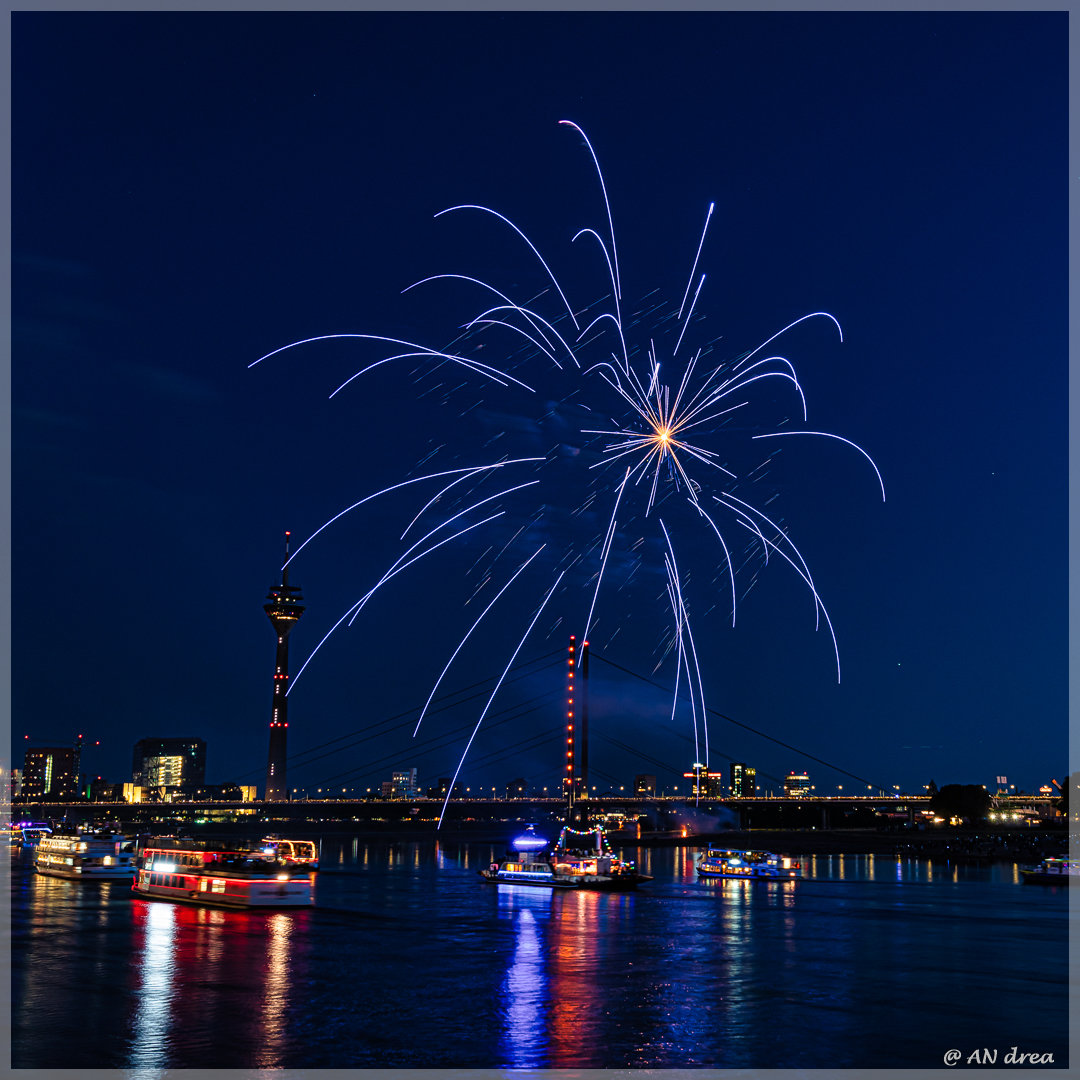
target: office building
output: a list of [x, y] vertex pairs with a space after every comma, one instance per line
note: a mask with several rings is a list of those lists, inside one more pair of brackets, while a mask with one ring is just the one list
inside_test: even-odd
[[783, 783], [785, 795], [789, 797], [810, 795], [811, 791], [810, 779], [806, 771], [797, 773], [792, 770], [785, 778]]
[[683, 773], [684, 779], [691, 781], [691, 796], [698, 798], [721, 798], [723, 793], [722, 788], [723, 780], [722, 773], [709, 771], [701, 763], [694, 763], [693, 772]]
[[732, 762], [729, 771], [729, 785], [731, 796], [737, 798], [755, 797], [756, 791], [756, 769], [741, 762]]
[[[416, 767], [393, 772], [390, 784], [390, 798], [412, 799], [419, 797], [419, 791]], [[386, 785], [384, 782], [383, 789], [384, 796], [386, 793]]]
[[134, 747], [132, 770], [132, 784], [148, 791], [155, 790], [162, 794], [173, 790], [203, 786], [205, 779], [206, 745], [204, 739], [189, 736], [185, 737], [159, 737], [142, 739]]

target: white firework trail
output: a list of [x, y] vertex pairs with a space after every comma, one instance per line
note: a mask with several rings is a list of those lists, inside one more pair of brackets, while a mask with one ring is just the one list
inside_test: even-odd
[[[739, 474], [728, 459], [735, 436], [722, 430], [765, 384], [789, 385], [807, 422], [807, 400], [794, 365], [786, 356], [761, 354], [787, 331], [813, 318], [831, 321], [843, 342], [841, 324], [823, 310], [799, 317], [734, 360], [710, 367], [706, 359], [713, 346], [687, 350], [688, 360], [678, 358], [701, 299], [707, 275], [697, 272], [716, 204], [710, 202], [678, 310], [662, 315], [659, 301], [624, 320], [622, 280], [610, 200], [598, 156], [582, 129], [571, 121], [559, 121], [579, 135], [592, 159], [604, 202], [607, 232], [580, 227], [569, 242], [587, 238], [587, 251], [602, 253], [610, 295], [575, 308], [547, 258], [519, 226], [496, 209], [471, 203], [453, 206], [434, 215], [477, 213], [492, 217], [523, 243], [544, 274], [545, 286], [527, 299], [515, 300], [509, 290], [465, 273], [439, 273], [419, 279], [402, 292], [450, 280], [483, 291], [487, 300], [459, 325], [459, 334], [443, 348], [367, 333], [335, 333], [306, 338], [272, 350], [249, 367], [295, 347], [348, 338], [390, 347], [386, 354], [358, 370], [331, 392], [336, 397], [373, 369], [404, 360], [424, 360], [429, 373], [448, 364], [464, 370], [466, 382], [444, 391], [443, 402], [477, 378], [501, 392], [539, 396], [535, 382], [510, 373], [538, 363], [537, 377], [569, 380], [569, 389], [540, 417], [547, 420], [579, 393], [589, 395], [572, 407], [613, 418], [610, 427], [573, 426], [582, 473], [594, 488], [566, 519], [584, 521], [598, 497], [610, 498], [603, 536], [576, 535], [545, 595], [478, 720], [465, 751], [466, 755], [514, 659], [569, 570], [579, 565], [595, 582], [587, 610], [567, 611], [565, 617], [583, 621], [587, 641], [613, 550], [619, 545], [636, 570], [643, 562], [644, 534], [615, 543], [631, 524], [659, 521], [662, 538], [657, 535], [675, 630], [666, 652], [675, 651], [674, 716], [684, 678], [692, 710], [696, 752], [699, 714], [704, 730], [704, 765], [709, 755], [704, 685], [688, 614], [689, 607], [668, 526], [654, 514], [662, 501], [682, 497], [717, 543], [716, 563], [730, 584], [731, 622], [735, 625], [738, 568], [734, 564], [727, 521], [751, 533], [767, 565], [771, 554], [779, 554], [808, 588], [814, 602], [815, 628], [824, 614], [840, 671], [836, 636], [805, 559], [779, 523], [733, 491], [738, 482], [759, 482], [764, 461]], [[289, 556], [290, 563], [316, 537], [345, 514], [378, 497], [411, 485], [453, 477], [425, 500], [401, 534], [402, 542], [423, 515], [453, 510], [404, 552], [323, 638], [292, 681], [289, 692], [328, 637], [346, 621], [351, 623], [377, 590], [409, 566], [476, 528], [503, 517], [502, 509], [466, 527], [462, 518], [541, 482], [533, 479], [473, 501], [458, 485], [481, 486], [500, 470], [542, 469], [555, 463], [566, 440], [561, 437], [545, 457], [508, 457], [483, 465], [430, 472], [382, 489], [352, 504], [319, 527]], [[542, 543], [505, 581], [453, 650], [417, 720], [417, 731], [439, 686], [473, 632], [530, 565], [537, 571]], [[759, 431], [742, 441], [797, 436], [838, 440], [869, 460], [885, 498], [882, 476], [869, 454], [851, 440], [830, 432], [811, 430]], [[493, 563], [514, 545], [529, 542], [529, 529], [542, 526], [559, 500], [547, 499], [500, 549]], [[648, 317], [656, 317], [655, 330], [675, 339], [673, 347], [651, 336], [632, 348], [627, 337]], [[484, 346], [487, 358], [501, 346], [503, 362], [480, 361], [468, 352]], [[463, 527], [436, 542], [433, 534], [460, 520]], [[581, 600], [580, 590], [566, 588], [569, 609]], [[537, 307], [557, 297], [556, 311], [544, 314]], [[481, 403], [476, 402], [457, 414], [464, 418]], [[621, 481], [611, 465], [623, 461]]]

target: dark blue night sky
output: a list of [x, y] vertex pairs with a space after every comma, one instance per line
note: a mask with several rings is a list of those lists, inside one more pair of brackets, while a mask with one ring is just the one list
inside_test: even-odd
[[[578, 308], [601, 303], [609, 286], [599, 249], [573, 234], [608, 227], [593, 162], [567, 118], [586, 131], [605, 172], [627, 313], [667, 302], [634, 327], [638, 348], [669, 339], [710, 201], [716, 204], [699, 266], [708, 276], [687, 334], [717, 363], [734, 360], [807, 312], [830, 312], [842, 325], [812, 318], [774, 344], [794, 364], [809, 407], [805, 426], [791, 385], [762, 387], [749, 418], [701, 438], [744, 475], [770, 459], [741, 490], [791, 529], [837, 630], [843, 680], [805, 584], [779, 559], [762, 566], [744, 529], [735, 529], [738, 605], [732, 630], [727, 572], [716, 540], [672, 488], [667, 505], [709, 707], [752, 729], [709, 718], [710, 766], [747, 760], [772, 784], [790, 769], [808, 768], [819, 792], [956, 782], [1034, 788], [1067, 770], [1067, 14], [608, 13], [15, 14], [13, 18], [13, 737], [17, 746], [87, 736], [86, 771], [122, 781], [138, 738], [193, 734], [208, 740], [208, 780], [263, 783], [275, 640], [261, 606], [280, 569], [284, 529], [300, 540], [364, 495], [422, 472], [556, 450], [542, 494], [507, 497], [499, 522], [450, 544], [382, 588], [353, 626], [332, 636], [290, 694], [290, 786], [365, 789], [414, 764], [424, 786], [452, 774], [486, 696], [429, 716], [414, 741], [411, 728], [440, 670], [491, 594], [543, 540], [549, 546], [463, 650], [442, 688], [456, 693], [499, 674], [561, 565], [582, 554], [520, 653], [533, 673], [504, 687], [474, 742], [460, 779], [487, 789], [515, 777], [554, 787], [561, 759], [563, 656], [568, 634], [582, 631], [614, 487], [581, 509], [599, 449], [579, 428], [611, 426], [615, 405], [544, 377], [532, 396], [413, 359], [381, 366], [328, 397], [352, 373], [392, 352], [355, 339], [313, 343], [248, 366], [277, 347], [315, 335], [368, 332], [442, 348], [490, 301], [458, 281], [400, 290], [431, 273], [472, 274], [525, 301], [549, 285], [525, 245], [488, 214], [436, 212], [468, 202], [509, 216], [550, 260]], [[593, 633], [591, 707], [593, 784], [616, 789], [644, 771], [677, 785], [696, 755], [691, 717], [627, 670], [672, 687], [674, 655], [654, 671], [673, 629], [654, 514], [618, 531]], [[319, 536], [290, 566], [308, 609], [292, 637], [293, 671], [403, 550], [400, 534], [438, 484], [376, 499]], [[865, 448], [884, 474], [886, 503], [865, 458], [832, 440], [748, 438], [779, 424], [838, 433]], [[476, 335], [486, 363], [512, 364], [521, 341]], [[587, 399], [605, 423], [579, 422]], [[524, 525], [526, 544], [500, 552]]]

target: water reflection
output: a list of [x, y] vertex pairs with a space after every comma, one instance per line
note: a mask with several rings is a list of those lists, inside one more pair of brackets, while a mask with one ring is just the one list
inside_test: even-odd
[[540, 921], [549, 919], [553, 896], [551, 890], [531, 888], [527, 886], [499, 885], [498, 890], [499, 917], [512, 919], [515, 933], [514, 951], [500, 991], [504, 1027], [500, 1039], [500, 1052], [505, 1065], [512, 1068], [533, 1068], [544, 1064], [546, 1047], [545, 1008], [547, 1003], [548, 981]]
[[502, 1022], [500, 1049], [505, 1065], [516, 1068], [604, 1067], [607, 1063], [604, 1032], [609, 1010], [598, 997], [598, 975], [616, 965], [631, 974], [632, 961], [621, 956], [633, 956], [632, 927], [627, 923], [635, 902], [632, 895], [576, 890], [546, 890], [526, 886], [498, 885], [499, 917], [512, 919], [515, 934], [513, 952], [500, 989]]
[[680, 882], [693, 882], [696, 877], [696, 852], [693, 848], [679, 846], [675, 851], [675, 879]]
[[142, 947], [135, 951], [139, 957], [137, 1001], [129, 1060], [134, 1068], [159, 1066], [163, 1064], [169, 1036], [174, 992], [174, 979], [176, 928], [176, 907], [170, 903], [135, 902], [142, 910]]
[[[174, 1069], [434, 1068], [575, 1069], [729, 1069], [924, 1065], [944, 1051], [1013, 1024], [1022, 1002], [1024, 1037], [1033, 1045], [1064, 1046], [1066, 967], [1064, 892], [1022, 887], [1016, 865], [938, 867], [931, 886], [929, 865], [914, 858], [816, 857], [801, 859], [807, 881], [696, 880], [687, 854], [659, 848], [635, 853], [654, 881], [627, 895], [479, 884], [474, 869], [493, 860], [489, 843], [426, 845], [416, 873], [414, 847], [400, 844], [401, 859], [387, 859], [387, 842], [348, 838], [327, 843], [328, 873], [320, 880], [318, 906], [310, 911], [233, 911], [133, 900], [126, 885], [94, 887], [22, 873], [12, 877], [13, 1063], [16, 1068], [112, 1068], [139, 1077]], [[898, 1000], [909, 1012], [902, 1036], [894, 1036]], [[343, 849], [346, 872], [335, 869]]]
[[132, 900], [134, 939], [131, 951], [133, 1012], [130, 1041], [125, 1063], [136, 1069], [167, 1068], [181, 1058], [189, 1065], [281, 1067], [289, 1049], [289, 1016], [294, 987], [303, 974], [306, 949], [296, 949], [309, 927], [309, 911], [251, 911], [193, 907], [160, 901]]
[[262, 1011], [262, 1040], [258, 1046], [255, 1063], [258, 1068], [272, 1068], [281, 1064], [285, 1043], [287, 1014], [291, 982], [290, 969], [291, 935], [295, 924], [289, 914], [278, 912], [268, 916], [267, 922], [265, 990]]
[[[595, 973], [599, 966], [602, 942], [611, 943], [607, 926], [601, 936], [600, 913], [607, 915], [607, 901], [626, 898], [576, 890], [559, 896], [553, 908], [550, 924], [549, 962], [552, 996], [549, 1033], [550, 1067], [556, 1068], [579, 1065], [590, 1049], [595, 1050], [596, 1039], [592, 1015], [598, 1006], [594, 984]], [[610, 933], [618, 932], [611, 926]]]

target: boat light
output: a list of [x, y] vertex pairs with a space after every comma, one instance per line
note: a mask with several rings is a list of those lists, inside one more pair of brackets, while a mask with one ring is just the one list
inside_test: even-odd
[[534, 830], [533, 826], [529, 825], [524, 833], [512, 841], [512, 846], [515, 851], [520, 852], [532, 852], [541, 850], [548, 845], [548, 841], [544, 838], [537, 835]]
[[289, 879], [289, 875], [286, 873], [280, 873], [276, 876], [276, 880], [281, 881], [286, 881]]
[[173, 863], [167, 862], [155, 862], [153, 869], [158, 872], [169, 873], [175, 872], [177, 866]]

